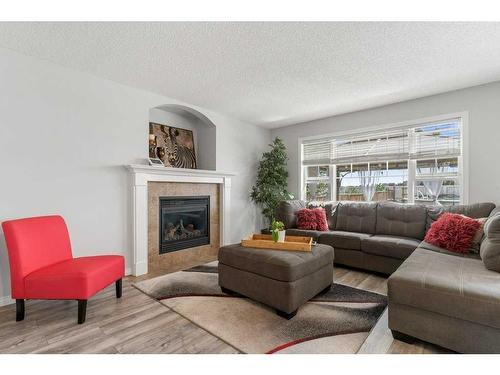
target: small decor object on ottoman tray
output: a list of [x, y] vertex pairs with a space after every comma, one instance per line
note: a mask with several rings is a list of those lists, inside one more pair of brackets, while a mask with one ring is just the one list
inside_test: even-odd
[[272, 235], [253, 234], [249, 237], [241, 241], [241, 246], [246, 247], [259, 249], [272, 250], [298, 251], [303, 252], [311, 252], [312, 248], [312, 237], [290, 236], [285, 236], [284, 242], [274, 242]]
[[272, 237], [274, 242], [278, 242], [282, 243], [285, 242], [285, 232], [286, 234], [285, 228], [283, 222], [279, 221], [273, 220], [271, 227]]

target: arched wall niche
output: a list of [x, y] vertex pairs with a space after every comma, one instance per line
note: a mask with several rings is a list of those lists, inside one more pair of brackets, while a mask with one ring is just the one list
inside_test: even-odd
[[149, 121], [165, 125], [192, 130], [194, 139], [196, 157], [198, 169], [211, 170], [216, 170], [216, 125], [210, 119], [200, 112], [187, 106], [175, 104], [165, 104], [149, 109]]

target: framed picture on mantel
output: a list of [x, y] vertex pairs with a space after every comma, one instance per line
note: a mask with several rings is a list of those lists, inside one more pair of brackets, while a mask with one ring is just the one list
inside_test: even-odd
[[149, 158], [160, 158], [166, 167], [184, 168], [197, 169], [193, 132], [191, 130], [178, 128], [151, 122], [149, 124]]

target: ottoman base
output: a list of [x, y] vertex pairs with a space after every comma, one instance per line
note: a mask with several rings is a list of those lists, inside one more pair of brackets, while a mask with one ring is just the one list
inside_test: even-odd
[[245, 296], [274, 308], [279, 311], [280, 317], [287, 313], [291, 318], [299, 307], [310, 299], [331, 286], [333, 279], [333, 264], [326, 265], [314, 272], [299, 279], [290, 282], [277, 280], [219, 263], [219, 284], [223, 291], [228, 290]]
[[221, 288], [220, 286], [222, 292], [226, 294], [231, 295], [238, 296], [239, 294], [235, 292], [234, 291], [221, 286]]
[[295, 316], [297, 314], [298, 310], [298, 309], [290, 313], [286, 313], [282, 311], [278, 310], [276, 310], [277, 315], [288, 320], [289, 320]]
[[410, 344], [413, 344], [416, 340], [413, 336], [407, 335], [398, 331], [394, 330], [391, 330], [391, 333], [394, 339]]

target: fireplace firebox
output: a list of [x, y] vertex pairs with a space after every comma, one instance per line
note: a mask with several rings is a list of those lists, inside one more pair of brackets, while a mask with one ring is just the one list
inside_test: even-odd
[[210, 243], [210, 196], [197, 196], [193, 197], [179, 196], [173, 196], [171, 197], [160, 197], [159, 212], [160, 219], [159, 242], [159, 253], [162, 254], [188, 248], [205, 245]]

